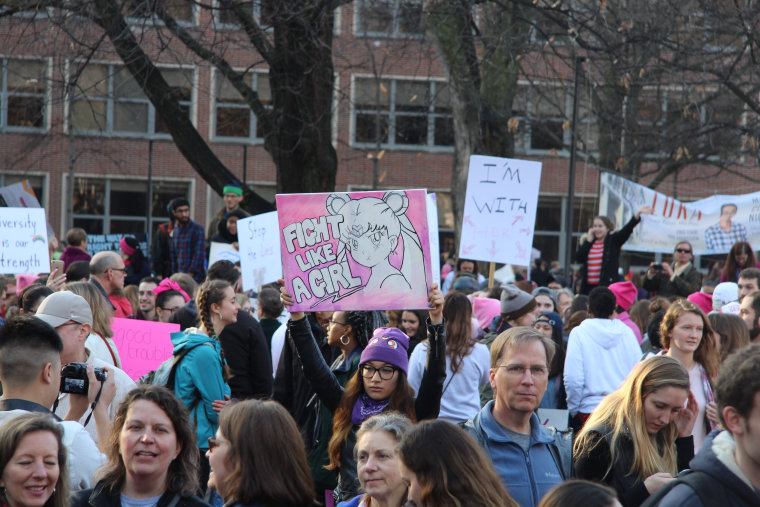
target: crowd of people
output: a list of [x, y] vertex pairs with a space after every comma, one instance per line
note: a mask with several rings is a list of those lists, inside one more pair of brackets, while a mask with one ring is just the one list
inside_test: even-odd
[[[618, 232], [607, 217], [598, 216], [577, 250], [578, 276], [570, 281], [542, 260], [514, 282], [489, 284], [476, 261], [462, 258], [443, 263], [442, 286], [428, 286], [428, 308], [297, 312], [282, 280], [247, 292], [242, 290], [240, 267], [225, 259], [206, 266], [207, 239], [235, 244], [241, 191], [225, 186], [225, 207], [206, 230], [189, 218], [189, 205], [179, 198], [168, 205], [173, 221], [159, 231], [149, 256], [134, 237], [124, 236], [117, 250], [87, 254], [87, 234], [79, 227], [67, 232], [65, 249], [49, 275], [0, 278], [0, 383], [0, 501], [9, 506], [342, 506], [346, 507], [707, 505], [760, 505], [760, 345], [752, 343], [760, 337], [760, 268], [748, 243], [733, 244], [722, 267], [705, 276], [693, 263], [692, 245], [686, 240], [675, 244], [671, 262], [653, 263], [634, 280], [620, 279], [620, 250], [647, 208], [643, 208]], [[175, 324], [181, 329], [170, 334], [173, 356], [136, 382], [123, 371], [122, 356], [114, 341], [113, 317]]]

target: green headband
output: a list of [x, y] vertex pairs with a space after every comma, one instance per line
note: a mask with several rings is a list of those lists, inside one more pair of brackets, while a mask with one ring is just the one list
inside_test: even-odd
[[240, 196], [244, 195], [243, 194], [242, 188], [235, 186], [229, 185], [231, 186], [224, 186], [223, 189], [223, 194], [231, 193]]

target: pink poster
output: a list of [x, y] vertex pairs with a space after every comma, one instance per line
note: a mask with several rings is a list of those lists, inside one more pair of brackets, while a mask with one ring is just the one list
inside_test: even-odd
[[293, 311], [419, 309], [427, 309], [427, 290], [432, 281], [430, 249], [426, 210], [426, 190], [398, 190], [391, 191], [309, 194], [281, 194], [276, 196], [283, 268], [287, 290], [294, 296]]
[[172, 356], [173, 348], [170, 338], [170, 333], [180, 331], [179, 324], [165, 323], [122, 318], [113, 318], [112, 323], [112, 328], [114, 332], [113, 340], [117, 347], [122, 364], [122, 369], [135, 381], [145, 374], [155, 369], [164, 361]]

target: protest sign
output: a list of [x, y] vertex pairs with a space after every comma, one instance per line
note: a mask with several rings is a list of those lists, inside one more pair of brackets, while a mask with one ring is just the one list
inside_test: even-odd
[[[41, 208], [41, 205], [28, 179], [19, 182], [0, 188], [0, 206], [5, 207], [30, 208]], [[55, 236], [52, 226], [46, 222], [47, 232], [47, 237], [50, 238]]]
[[679, 241], [690, 241], [694, 254], [718, 254], [727, 253], [736, 241], [748, 241], [754, 249], [760, 248], [760, 192], [740, 195], [717, 195], [697, 201], [686, 203], [611, 173], [602, 173], [600, 180], [600, 214], [610, 217], [618, 227], [624, 225], [642, 205], [653, 207], [653, 215], [642, 215], [642, 220], [622, 248], [626, 250], [671, 253]]
[[276, 196], [278, 212], [283, 267], [287, 289], [296, 301], [290, 311], [345, 310], [427, 309], [427, 289], [432, 281], [430, 244], [427, 218], [425, 190], [399, 190], [384, 192], [363, 192], [320, 194], [282, 194]]
[[112, 328], [114, 332], [113, 340], [117, 347], [122, 364], [122, 368], [133, 380], [137, 380], [142, 376], [155, 369], [164, 361], [172, 356], [173, 348], [170, 337], [170, 333], [180, 331], [180, 325], [176, 324], [120, 318], [113, 318], [112, 323]]
[[44, 208], [9, 208], [1, 207], [0, 212], [0, 273], [9, 274], [26, 274], [49, 273], [50, 269], [47, 229]]
[[244, 290], [257, 290], [263, 284], [274, 282], [282, 277], [282, 269], [280, 249], [279, 229], [277, 212], [269, 212], [239, 220], [237, 224], [243, 287]]
[[148, 250], [147, 235], [144, 233], [124, 234], [87, 234], [87, 252], [92, 256], [102, 251], [108, 251], [119, 252], [119, 244], [122, 237], [127, 236], [132, 236], [137, 240], [144, 255], [148, 257]]
[[427, 194], [427, 217], [430, 240], [431, 264], [431, 269], [434, 283], [441, 287], [441, 272], [440, 259], [441, 261], [440, 251], [438, 225], [438, 211], [436, 193]]
[[474, 155], [470, 157], [469, 171], [459, 252], [459, 258], [526, 266], [530, 264], [541, 173], [541, 162]]
[[228, 260], [233, 263], [240, 261], [240, 252], [231, 244], [216, 242], [211, 242], [210, 247], [208, 265], [210, 266], [215, 262], [219, 260]]

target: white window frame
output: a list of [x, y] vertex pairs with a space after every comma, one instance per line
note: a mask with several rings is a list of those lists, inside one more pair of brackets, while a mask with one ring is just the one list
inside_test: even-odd
[[[22, 56], [16, 56], [0, 55], [0, 86], [0, 131], [4, 132], [33, 133], [48, 132], [51, 127], [51, 98], [52, 58], [41, 58]], [[9, 60], [43, 62], [45, 65], [45, 91], [43, 94], [26, 93], [14, 93], [8, 92], [8, 73], [7, 64]], [[8, 101], [9, 97], [16, 97], [21, 96], [35, 97], [42, 96], [43, 100], [43, 127], [31, 127], [8, 125]]]
[[[419, 32], [399, 32], [400, 17], [399, 12], [401, 2], [405, 1], [408, 3], [419, 3], [421, 10], [424, 6], [422, 0], [355, 0], [353, 10], [353, 30], [354, 36], [359, 37], [413, 39], [422, 39], [425, 35], [424, 29]], [[372, 31], [363, 31], [361, 28], [361, 16], [362, 4], [369, 3], [381, 3], [392, 4], [393, 13], [392, 16], [392, 32]], [[420, 25], [424, 22], [422, 12], [420, 18]]]

